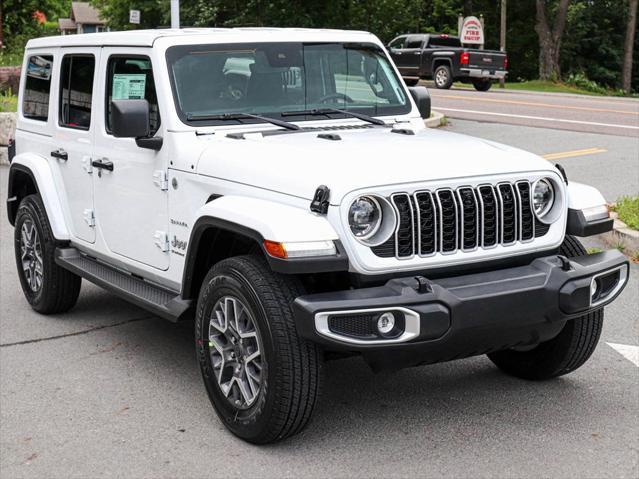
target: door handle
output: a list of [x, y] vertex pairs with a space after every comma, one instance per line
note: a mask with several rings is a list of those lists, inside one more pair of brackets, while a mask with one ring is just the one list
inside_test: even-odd
[[414, 55], [421, 55], [421, 53], [419, 50], [418, 52], [414, 52]]
[[65, 161], [69, 160], [68, 159], [68, 153], [63, 150], [61, 148], [51, 152], [50, 155], [55, 158]]
[[114, 163], [105, 158], [101, 158], [103, 159], [96, 160], [91, 163], [93, 167], [100, 169], [105, 169], [109, 171], [113, 171], [114, 169]]

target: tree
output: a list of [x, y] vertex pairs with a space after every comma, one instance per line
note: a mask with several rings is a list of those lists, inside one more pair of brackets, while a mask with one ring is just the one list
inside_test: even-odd
[[626, 93], [630, 93], [631, 87], [633, 60], [633, 48], [635, 36], [638, 4], [638, 0], [629, 0], [629, 5], [625, 39], [624, 46], [624, 56], [622, 74], [622, 88]]
[[543, 80], [550, 80], [560, 78], [560, 64], [559, 64], [561, 48], [561, 43], [565, 27], [568, 8], [571, 0], [559, 0], [555, 14], [554, 25], [551, 30], [548, 19], [547, 5], [548, 1], [544, 0], [536, 0], [536, 22], [535, 29], [538, 35], [539, 43], [539, 78]]

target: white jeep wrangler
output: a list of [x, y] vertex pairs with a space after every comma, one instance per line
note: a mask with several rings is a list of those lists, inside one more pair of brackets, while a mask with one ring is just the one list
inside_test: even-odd
[[226, 428], [252, 443], [266, 443], [293, 435], [307, 424], [319, 395], [323, 360], [359, 354], [376, 370], [393, 369], [484, 354], [508, 374], [531, 379], [547, 379], [571, 372], [583, 364], [595, 349], [602, 327], [603, 307], [618, 295], [627, 282], [628, 260], [616, 250], [589, 255], [575, 238], [610, 230], [612, 221], [599, 191], [568, 180], [564, 172], [535, 155], [491, 142], [425, 128], [422, 119], [431, 113], [426, 88], [407, 89], [379, 39], [366, 32], [289, 29], [192, 29], [88, 34], [31, 40], [26, 48], [19, 97], [19, 119], [9, 177], [8, 214], [15, 231], [17, 269], [27, 302], [41, 314], [63, 313], [75, 305], [83, 277], [170, 321], [195, 317], [195, 348], [207, 393]]

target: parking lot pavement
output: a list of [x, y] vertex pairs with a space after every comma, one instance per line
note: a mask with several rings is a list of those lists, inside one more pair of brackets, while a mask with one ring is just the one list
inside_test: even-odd
[[[187, 477], [616, 477], [639, 477], [639, 368], [607, 343], [639, 346], [639, 266], [632, 265], [630, 283], [619, 299], [607, 309], [602, 339], [590, 362], [571, 375], [548, 382], [528, 382], [504, 376], [483, 357], [375, 375], [357, 358], [326, 363], [323, 397], [309, 427], [303, 433], [279, 444], [259, 448], [239, 441], [224, 429], [208, 402], [195, 362], [191, 323], [172, 324], [153, 317], [84, 281], [79, 304], [67, 315], [43, 317], [31, 311], [21, 293], [12, 252], [13, 229], [7, 223], [5, 209], [1, 208], [0, 231], [0, 478]], [[600, 146], [612, 153], [598, 167], [586, 157], [565, 159], [569, 176], [599, 186], [608, 199], [637, 189], [638, 176], [613, 151], [622, 141], [606, 139]], [[454, 120], [449, 129], [512, 143], [542, 154], [578, 148], [584, 141], [566, 132], [503, 130], [504, 126]], [[7, 169], [0, 169], [0, 197], [6, 198]], [[587, 246], [603, 246], [595, 239], [589, 239]]]

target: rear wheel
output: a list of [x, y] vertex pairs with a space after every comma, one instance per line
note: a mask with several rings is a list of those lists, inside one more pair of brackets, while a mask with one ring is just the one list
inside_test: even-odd
[[216, 412], [226, 427], [237, 436], [252, 443], [263, 444], [283, 439], [299, 432], [308, 422], [319, 395], [322, 361], [321, 352], [317, 346], [299, 337], [293, 320], [292, 301], [303, 292], [295, 278], [274, 274], [265, 262], [257, 256], [241, 256], [224, 260], [212, 267], [203, 283], [197, 305], [195, 327], [197, 355], [206, 389]]
[[[590, 313], [568, 321], [558, 336], [537, 346], [531, 350], [526, 351], [506, 350], [487, 355], [495, 365], [508, 374], [525, 379], [540, 380], [549, 379], [570, 373], [584, 364], [591, 356], [597, 345], [601, 334], [603, 321], [603, 307]], [[573, 257], [588, 254], [580, 242], [572, 236], [567, 236], [560, 248], [560, 253], [568, 257]]]
[[439, 65], [435, 70], [433, 75], [434, 81], [436, 88], [441, 89], [450, 89], [453, 83], [453, 79], [451, 70], [448, 65]]
[[478, 91], [484, 92], [489, 90], [491, 88], [492, 84], [491, 80], [487, 79], [476, 79], [472, 81], [474, 88]]
[[79, 295], [82, 278], [55, 264], [55, 250], [57, 245], [49, 224], [44, 206], [39, 195], [33, 194], [24, 198], [21, 202], [16, 215], [14, 238], [15, 254], [19, 278], [25, 297], [34, 310], [43, 314], [52, 314], [66, 312], [74, 306]]

